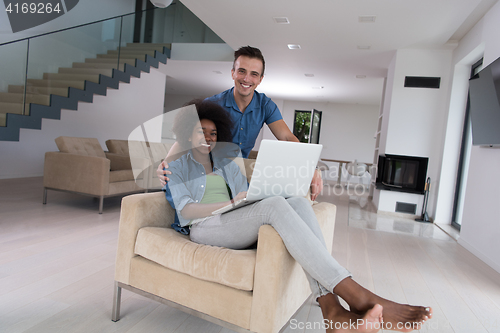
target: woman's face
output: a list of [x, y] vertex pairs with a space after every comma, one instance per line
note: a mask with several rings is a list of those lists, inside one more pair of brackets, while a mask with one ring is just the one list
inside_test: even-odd
[[189, 140], [193, 149], [195, 149], [201, 153], [207, 154], [215, 147], [217, 139], [217, 130], [216, 126], [213, 121], [206, 119], [202, 119], [194, 128], [191, 136]]

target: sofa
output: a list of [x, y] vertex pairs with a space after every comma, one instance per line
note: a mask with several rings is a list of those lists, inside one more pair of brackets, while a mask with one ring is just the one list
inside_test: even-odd
[[[122, 288], [137, 293], [235, 331], [244, 332], [275, 333], [285, 328], [294, 314], [298, 311], [312, 293], [302, 268], [289, 254], [277, 232], [269, 225], [262, 226], [259, 231], [258, 241], [256, 249], [237, 250], [198, 244], [190, 241], [189, 237], [172, 229], [171, 225], [174, 221], [174, 210], [167, 202], [163, 192], [129, 195], [122, 199], [115, 273], [115, 289], [112, 316], [113, 321], [120, 320], [120, 301]], [[332, 246], [336, 211], [336, 206], [329, 203], [312, 203], [330, 252]], [[250, 178], [253, 164], [253, 160], [243, 160], [239, 167], [245, 167], [244, 173]]]
[[99, 215], [103, 210], [103, 201], [105, 197], [141, 192], [145, 190], [136, 184], [131, 167], [130, 158], [111, 153], [105, 153], [99, 142], [96, 138], [87, 138], [60, 136], [55, 139], [59, 152], [49, 152], [45, 153], [43, 184], [44, 188], [43, 204], [47, 204], [47, 190], [53, 190], [71, 192], [99, 198]]
[[135, 178], [139, 181], [136, 183], [147, 191], [152, 190], [158, 190], [162, 188], [162, 186], [157, 176], [156, 171], [159, 165], [166, 156], [173, 143], [151, 142], [142, 141], [124, 140], [110, 139], [105, 142], [109, 152], [121, 156], [128, 158], [131, 162], [131, 168]]

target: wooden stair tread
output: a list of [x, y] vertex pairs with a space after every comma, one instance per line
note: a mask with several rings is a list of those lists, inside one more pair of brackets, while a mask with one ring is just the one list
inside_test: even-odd
[[[26, 102], [29, 103], [34, 103], [44, 105], [50, 105], [50, 95], [42, 94], [26, 94]], [[22, 103], [23, 99], [24, 93], [4, 93], [0, 92], [0, 102], [9, 103]]]
[[[30, 94], [35, 94], [48, 95], [52, 94], [60, 96], [67, 97], [68, 95], [68, 88], [66, 87], [58, 88], [60, 87], [45, 87], [29, 86], [27, 87], [26, 88], [26, 92]], [[19, 86], [9, 85], [8, 92], [15, 93], [24, 93], [24, 86]]]
[[44, 73], [43, 78], [45, 80], [53, 80], [74, 81], [85, 81], [85, 80], [97, 83], [99, 83], [99, 74], [75, 74], [53, 73]]

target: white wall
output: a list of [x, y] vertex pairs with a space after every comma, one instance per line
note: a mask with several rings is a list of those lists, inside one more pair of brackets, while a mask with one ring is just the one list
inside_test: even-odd
[[94, 95], [93, 103], [79, 102], [77, 111], [63, 109], [61, 113], [61, 120], [42, 119], [42, 130], [21, 129], [19, 142], [0, 141], [0, 150], [2, 157], [0, 161], [0, 178], [10, 178], [39, 176], [43, 175], [44, 156], [45, 152], [58, 150], [54, 139], [60, 136], [92, 137], [98, 139], [104, 150], [106, 150], [105, 141], [109, 139], [127, 139], [131, 131], [144, 122], [163, 113], [165, 82], [165, 75], [153, 67], [149, 73], [141, 73], [141, 78], [132, 77], [130, 83], [120, 83], [119, 90], [107, 89], [107, 96]]
[[[496, 171], [500, 169], [500, 150], [473, 146], [471, 152], [468, 177], [467, 181], [461, 229], [459, 243], [500, 273], [500, 214], [500, 177]], [[486, 66], [500, 56], [500, 44], [499, 40], [500, 22], [500, 3], [497, 3], [484, 17], [461, 41], [456, 51], [455, 63], [459, 63], [471, 55], [484, 45], [484, 65]]]
[[[321, 158], [340, 160], [352, 161], [356, 159], [360, 162], [372, 163], [375, 146], [375, 140], [374, 135], [377, 129], [377, 125], [379, 113], [379, 105], [345, 104], [338, 104], [284, 100], [281, 109], [283, 118], [291, 130], [293, 130], [293, 125], [295, 110], [309, 110], [316, 109], [322, 112], [322, 117], [320, 137], [320, 142], [323, 146]], [[335, 180], [337, 176], [338, 164], [327, 162], [332, 167], [330, 172], [325, 173], [325, 179]], [[273, 138], [272, 134], [269, 130], [267, 138]], [[264, 138], [266, 138], [266, 131], [264, 132]]]
[[[428, 157], [429, 161], [427, 176], [431, 178], [432, 183], [428, 206], [429, 216], [434, 217], [436, 203], [440, 180], [440, 173], [445, 132], [451, 74], [452, 49], [433, 50], [421, 49], [406, 49], [397, 51], [389, 72], [393, 76], [388, 78], [383, 130], [387, 128], [386, 133], [382, 138], [381, 148], [380, 153], [415, 156]], [[417, 213], [420, 213], [423, 201], [423, 195], [407, 194], [388, 191], [379, 191], [376, 204], [379, 210], [395, 212], [396, 201], [417, 204]], [[418, 76], [441, 77], [441, 84], [439, 89], [420, 88], [404, 88], [405, 76]]]

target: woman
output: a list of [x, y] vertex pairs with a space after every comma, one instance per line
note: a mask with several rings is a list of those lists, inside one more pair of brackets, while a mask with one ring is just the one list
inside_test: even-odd
[[[327, 250], [321, 231], [312, 208], [307, 199], [297, 197], [286, 199], [279, 197], [271, 197], [241, 208], [220, 215], [212, 216], [212, 212], [246, 196], [248, 183], [236, 163], [225, 157], [231, 140], [231, 118], [219, 105], [208, 101], [195, 101], [196, 111], [199, 120], [186, 112], [180, 112], [175, 119], [174, 128], [178, 143], [186, 149], [187, 153], [169, 164], [172, 174], [168, 184], [181, 226], [189, 226], [191, 240], [198, 243], [237, 249], [247, 248], [256, 242], [260, 225], [267, 224], [272, 225], [281, 237], [288, 251], [303, 268], [306, 273], [312, 291], [320, 305], [325, 320], [327, 331], [352, 331], [375, 332], [381, 328], [408, 331], [420, 328], [422, 323], [432, 316], [432, 309], [423, 307], [399, 304], [382, 298], [370, 292], [352, 280], [350, 273], [336, 262]], [[343, 298], [350, 305], [350, 312], [343, 308], [338, 299], [337, 295]]]

